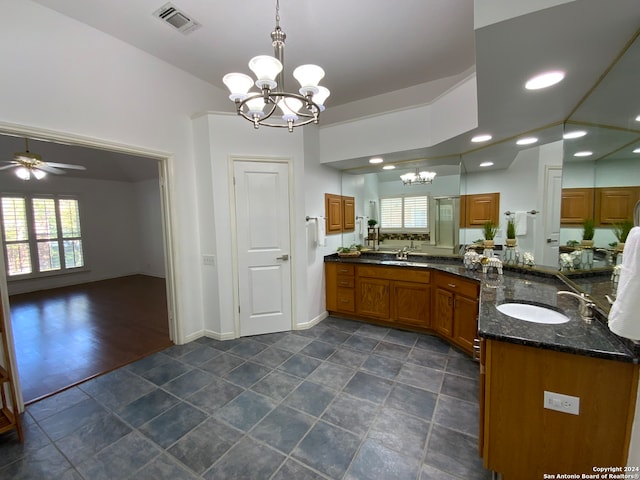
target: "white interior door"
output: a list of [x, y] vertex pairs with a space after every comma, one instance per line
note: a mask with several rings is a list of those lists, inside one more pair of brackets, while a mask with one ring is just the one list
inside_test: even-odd
[[544, 220], [544, 243], [543, 256], [541, 264], [551, 266], [557, 265], [559, 254], [560, 226], [560, 211], [562, 188], [562, 168], [558, 166], [549, 166], [546, 170], [545, 203], [543, 207], [543, 211], [542, 216]]
[[275, 162], [245, 161], [234, 161], [237, 251], [238, 255], [238, 290], [240, 326], [240, 336], [245, 336], [289, 330], [292, 328], [291, 303], [290, 221], [289, 188], [288, 164]]

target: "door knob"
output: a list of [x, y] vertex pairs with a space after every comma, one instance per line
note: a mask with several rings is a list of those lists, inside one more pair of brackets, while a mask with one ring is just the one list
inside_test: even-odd
[[285, 261], [289, 260], [289, 256], [288, 254], [284, 254], [281, 256], [276, 258], [276, 260], [281, 260]]

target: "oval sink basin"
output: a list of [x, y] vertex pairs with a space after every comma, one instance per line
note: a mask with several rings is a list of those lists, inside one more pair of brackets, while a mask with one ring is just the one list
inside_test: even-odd
[[430, 264], [420, 262], [416, 262], [399, 260], [383, 260], [385, 261], [380, 261], [380, 264], [384, 265], [399, 266], [403, 266], [424, 267], [428, 267], [429, 265]]
[[565, 315], [555, 310], [535, 305], [519, 303], [505, 303], [497, 306], [497, 310], [504, 314], [514, 318], [526, 321], [543, 324], [560, 324], [568, 322], [570, 319]]

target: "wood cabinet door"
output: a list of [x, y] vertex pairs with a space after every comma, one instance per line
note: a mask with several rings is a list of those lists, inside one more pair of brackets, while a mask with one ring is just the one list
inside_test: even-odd
[[434, 313], [432, 322], [435, 330], [448, 337], [452, 337], [453, 331], [453, 318], [454, 298], [454, 294], [447, 290], [437, 287], [436, 287], [435, 292]]
[[485, 194], [465, 195], [465, 203], [466, 227], [482, 226], [485, 222], [490, 221], [498, 224], [500, 219], [499, 216], [500, 193], [487, 193]]
[[342, 201], [340, 195], [329, 194], [325, 194], [325, 200], [326, 232], [331, 233], [342, 232]]
[[372, 278], [366, 277], [358, 277], [356, 284], [356, 314], [382, 319], [389, 319], [390, 315], [390, 281], [385, 279]]
[[453, 337], [457, 344], [469, 353], [473, 352], [474, 341], [477, 337], [477, 324], [478, 304], [477, 300], [458, 295], [456, 294], [454, 304]]
[[609, 187], [605, 188], [598, 188], [596, 192], [596, 216], [595, 220], [597, 225], [610, 225], [623, 222], [625, 220], [633, 220], [634, 207], [638, 199], [638, 189], [635, 187]]
[[343, 231], [353, 231], [355, 228], [355, 197], [341, 197], [342, 207], [342, 227]]
[[584, 219], [594, 218], [594, 188], [572, 188], [562, 190], [561, 211], [561, 225], [582, 225]]
[[430, 327], [431, 299], [431, 286], [412, 282], [393, 281], [392, 284], [392, 319], [398, 323], [404, 324], [412, 326], [426, 327]]

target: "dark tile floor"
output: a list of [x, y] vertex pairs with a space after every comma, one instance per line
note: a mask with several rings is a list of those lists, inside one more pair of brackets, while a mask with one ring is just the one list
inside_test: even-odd
[[267, 480], [361, 479], [464, 480], [491, 478], [477, 455], [478, 405], [478, 365], [437, 338], [329, 317], [312, 329], [244, 338], [223, 342], [203, 338], [184, 346], [175, 346], [29, 406], [23, 417], [26, 441], [19, 445], [14, 432], [0, 436], [0, 479], [113, 480], [130, 479], [250, 479]]

